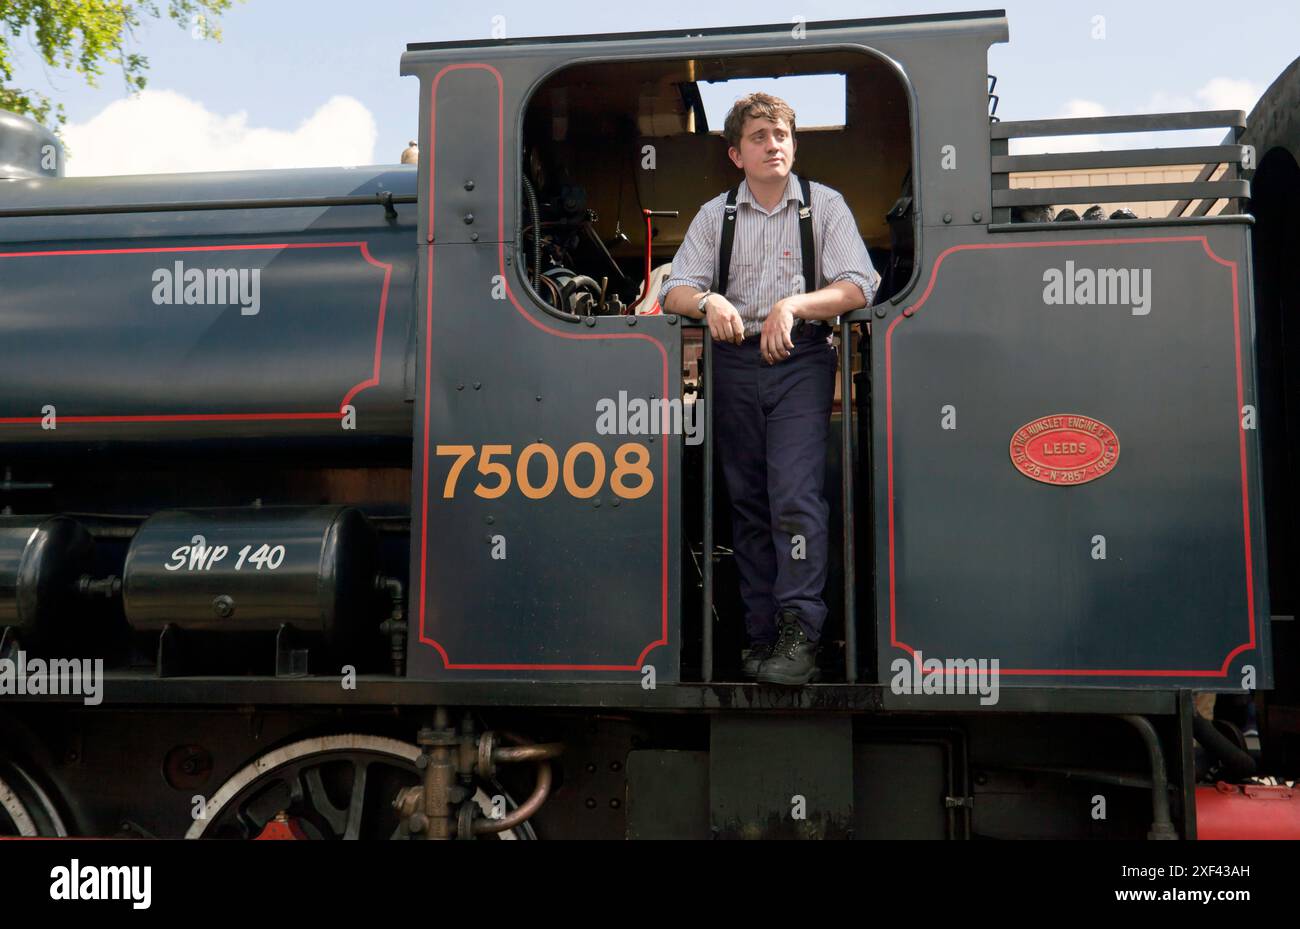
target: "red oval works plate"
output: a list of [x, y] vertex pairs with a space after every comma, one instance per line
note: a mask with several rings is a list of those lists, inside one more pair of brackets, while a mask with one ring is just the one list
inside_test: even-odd
[[1062, 486], [1070, 486], [1089, 482], [1110, 473], [1119, 458], [1120, 446], [1115, 432], [1099, 420], [1078, 414], [1054, 414], [1034, 420], [1015, 431], [1010, 444], [1010, 456], [1013, 464], [1020, 473], [1039, 482]]

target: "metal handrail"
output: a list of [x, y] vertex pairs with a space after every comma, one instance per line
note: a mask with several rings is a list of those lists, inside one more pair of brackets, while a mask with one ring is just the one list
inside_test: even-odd
[[1238, 144], [1139, 149], [1128, 149], [1012, 155], [993, 155], [992, 160], [993, 173], [1090, 170], [1114, 168], [1138, 168], [1201, 164], [1241, 163], [1248, 155], [1246, 151], [1252, 147]]
[[[851, 684], [857, 681], [856, 594], [856, 527], [853, 479], [856, 472], [856, 451], [853, 439], [853, 399], [851, 338], [853, 322], [870, 317], [869, 308], [867, 314], [851, 313], [841, 317], [838, 326], [841, 338], [841, 456], [845, 649], [845, 681]], [[701, 680], [706, 683], [713, 682], [713, 617], [714, 613], [713, 552], [714, 443], [711, 412], [713, 355], [712, 340], [703, 321], [681, 317], [681, 328], [704, 328], [703, 349], [698, 377], [696, 403], [708, 397], [704, 408], [704, 461], [701, 576], [702, 657]]]
[[1189, 130], [1227, 127], [1244, 129], [1246, 125], [1246, 112], [1239, 110], [1222, 110], [1218, 111], [1193, 111], [1153, 114], [1141, 114], [1099, 117], [1079, 117], [1016, 121], [1003, 121], [990, 126], [991, 139], [1005, 139], [1036, 136], [1082, 135], [1173, 130]]
[[[1203, 200], [1202, 209], [1193, 216], [1204, 215], [1216, 201], [1227, 199], [1237, 213], [1250, 194], [1249, 182], [1241, 178], [1241, 170], [1252, 167], [1254, 152], [1252, 146], [1237, 144], [1246, 125], [1246, 114], [1239, 110], [1207, 111], [1001, 122], [990, 126], [992, 224], [1008, 223], [1012, 207], [1090, 202], [1113, 203], [1128, 201], [1178, 201], [1170, 217], [1181, 216], [1193, 200]], [[1111, 151], [1045, 153], [1039, 154], [1009, 155], [1008, 141], [1017, 138], [1210, 129], [1227, 127], [1229, 132], [1220, 144]], [[1205, 166], [1195, 180], [1188, 181], [1050, 188], [1010, 188], [1010, 173], [1028, 171], [1078, 171], [1095, 169], [1156, 167], [1197, 163]], [[1221, 179], [1211, 180], [1222, 164], [1229, 168]]]
[[416, 194], [394, 194], [384, 190], [371, 195], [325, 196], [317, 197], [274, 197], [106, 204], [53, 205], [17, 208], [0, 208], [0, 218], [55, 216], [133, 214], [171, 212], [214, 211], [264, 209], [327, 208], [349, 206], [382, 206], [394, 217], [393, 205], [419, 202]]
[[713, 360], [712, 338], [702, 322], [700, 327], [705, 329], [701, 362], [702, 372], [698, 373], [697, 404], [707, 396], [706, 404], [701, 409], [704, 415], [704, 460], [702, 544], [702, 613], [703, 631], [702, 654], [702, 680], [707, 683], [713, 681], [713, 567], [714, 545], [713, 535], [714, 449], [712, 417], [712, 382]]
[[845, 665], [846, 683], [853, 684], [857, 679], [855, 549], [856, 536], [854, 487], [853, 478], [857, 472], [856, 455], [853, 437], [852, 344], [852, 323], [842, 319], [839, 325], [841, 337], [841, 455], [843, 555], [843, 602], [845, 645]]
[[1086, 202], [1109, 203], [1127, 201], [1155, 201], [1211, 197], [1215, 199], [1230, 198], [1247, 198], [1251, 195], [1249, 182], [1245, 180], [1155, 183], [1057, 188], [1015, 188], [993, 191], [993, 207], [1005, 207]]

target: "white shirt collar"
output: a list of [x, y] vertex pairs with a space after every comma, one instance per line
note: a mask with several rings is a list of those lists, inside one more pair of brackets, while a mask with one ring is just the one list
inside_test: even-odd
[[[803, 205], [802, 189], [797, 176], [793, 171], [788, 176], [784, 198], [770, 212], [774, 212], [792, 199]], [[741, 180], [737, 194], [737, 203], [748, 203], [755, 208], [762, 210], [761, 206], [753, 198], [748, 186], [747, 180]]]

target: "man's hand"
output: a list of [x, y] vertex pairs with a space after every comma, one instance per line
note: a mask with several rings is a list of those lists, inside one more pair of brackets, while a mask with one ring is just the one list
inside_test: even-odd
[[742, 343], [744, 338], [744, 325], [739, 313], [731, 303], [722, 294], [711, 294], [705, 304], [707, 322], [713, 338], [718, 341], [730, 342], [738, 345]]
[[793, 298], [784, 298], [774, 304], [765, 320], [760, 339], [761, 353], [764, 360], [771, 364], [775, 364], [789, 357], [794, 345], [791, 336], [791, 330], [795, 320]]

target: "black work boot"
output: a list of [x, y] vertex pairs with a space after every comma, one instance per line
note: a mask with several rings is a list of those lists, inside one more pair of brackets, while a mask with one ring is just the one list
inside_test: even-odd
[[758, 682], [799, 686], [809, 683], [821, 675], [816, 663], [817, 643], [809, 640], [798, 621], [796, 614], [790, 611], [780, 613], [778, 639], [773, 648], [772, 655], [761, 664], [757, 676]]
[[774, 643], [754, 643], [742, 651], [742, 675], [747, 679], [753, 680], [758, 673], [761, 663], [771, 657]]

